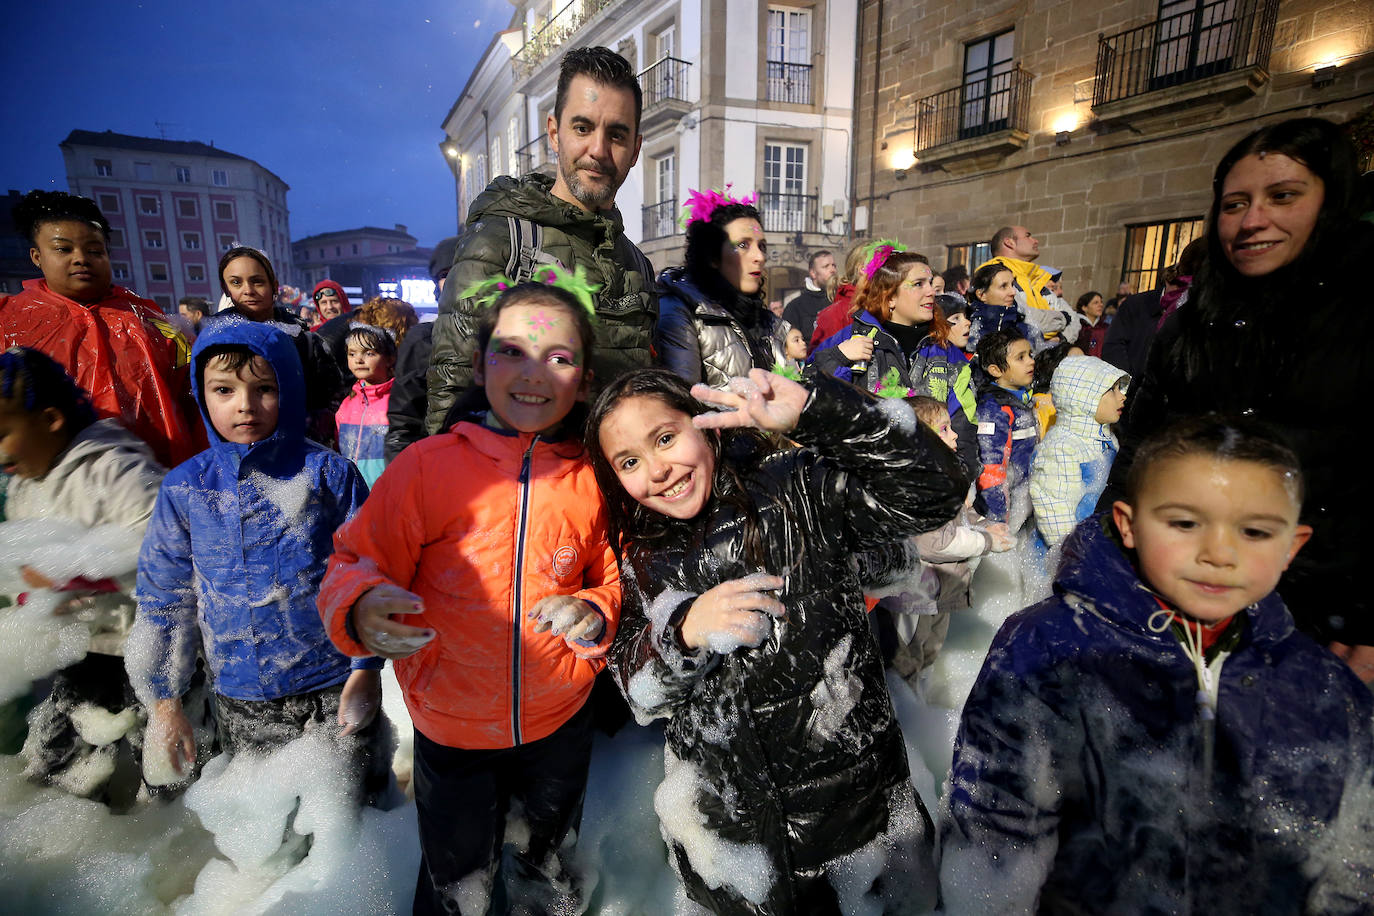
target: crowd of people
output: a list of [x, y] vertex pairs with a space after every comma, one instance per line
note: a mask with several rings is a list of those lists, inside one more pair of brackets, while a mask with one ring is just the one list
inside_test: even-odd
[[[1353, 269], [1374, 253], [1351, 147], [1335, 125], [1310, 117], [1268, 125], [1243, 138], [1217, 166], [1206, 236], [1187, 248], [1156, 290], [1065, 296], [1059, 271], [1040, 264], [1040, 241], [1023, 225], [995, 229], [988, 262], [943, 270], [897, 239], [812, 254], [803, 291], [777, 311], [768, 304], [766, 237], [754, 195], [694, 190], [686, 208], [683, 265], [656, 272], [625, 234], [614, 196], [638, 158], [641, 88], [624, 58], [598, 47], [565, 55], [548, 129], [557, 175], [498, 176], [472, 206], [464, 232], [435, 252], [440, 314], [431, 325], [396, 298], [354, 305], [333, 280], [314, 287], [303, 318], [263, 252], [235, 245], [218, 262], [224, 309], [185, 299], [174, 317], [111, 280], [105, 217], [85, 198], [36, 190], [14, 209], [42, 277], [0, 302], [0, 464], [8, 477], [3, 516], [122, 526], [143, 543], [136, 567], [105, 580], [54, 581], [25, 566], [24, 581], [84, 607], [93, 637], [86, 658], [55, 673], [30, 717], [23, 752], [29, 778], [117, 805], [152, 804], [185, 788], [211, 754], [267, 754], [308, 732], [326, 731], [351, 763], [357, 804], [387, 804], [393, 729], [380, 710], [381, 668], [391, 660], [415, 731], [413, 780], [422, 854], [414, 912], [577, 912], [582, 890], [567, 863], [581, 813], [595, 728], [665, 720], [662, 838], [687, 898], [714, 913], [987, 912], [1371, 912], [1374, 902], [1374, 622], [1356, 570], [1368, 503], [1347, 434], [1370, 376], [1362, 338], [1342, 334], [1359, 289]], [[979, 565], [1007, 560], [1025, 609], [1004, 622], [964, 708], [941, 810], [932, 815], [914, 789], [883, 669], [892, 668], [920, 694]], [[82, 703], [131, 716], [137, 726], [101, 745], [72, 723]], [[121, 742], [143, 767], [138, 799], [115, 800], [110, 784]], [[503, 854], [512, 809], [528, 831]]]

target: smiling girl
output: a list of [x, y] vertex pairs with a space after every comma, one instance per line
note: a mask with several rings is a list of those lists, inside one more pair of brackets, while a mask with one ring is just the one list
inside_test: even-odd
[[[612, 669], [640, 721], [667, 718], [666, 773], [655, 800], [672, 863], [691, 899], [717, 913], [854, 913], [886, 901], [890, 912], [923, 912], [933, 906], [931, 822], [910, 784], [907, 760], [851, 558], [854, 552], [936, 527], [955, 515], [967, 488], [952, 452], [900, 402], [880, 403], [831, 377], [818, 377], [814, 392], [778, 375], [755, 370], [724, 392], [687, 384], [664, 370], [641, 370], [623, 376], [600, 394], [588, 423], [587, 444], [608, 505], [611, 534], [621, 556], [626, 606], [611, 657]], [[755, 429], [785, 435], [809, 448], [770, 452]]]
[[662, 364], [690, 383], [702, 382], [714, 388], [724, 388], [732, 377], [745, 374], [752, 367], [769, 369], [785, 360], [788, 323], [772, 313], [766, 305], [765, 272], [767, 245], [754, 195], [739, 199], [714, 191], [693, 191], [685, 208], [687, 215], [685, 267], [665, 270], [659, 277], [659, 317], [655, 332], [655, 346]]
[[25, 345], [49, 355], [90, 395], [94, 409], [101, 418], [115, 418], [151, 445], [160, 463], [171, 467], [198, 452], [205, 443], [198, 412], [190, 398], [189, 347], [185, 339], [165, 321], [157, 304], [113, 283], [108, 248], [110, 226], [92, 200], [60, 192], [32, 191], [13, 208], [14, 222], [30, 244], [30, 261], [43, 272], [43, 278], [25, 281], [23, 291], [13, 296], [0, 295], [0, 349]]
[[[535, 277], [558, 282], [510, 285], [481, 313], [476, 332], [474, 387], [455, 407], [456, 419], [446, 431], [412, 444], [389, 465], [355, 520], [338, 531], [319, 606], [334, 643], [347, 654], [392, 657], [415, 729], [414, 780], [422, 854], [414, 910], [421, 913], [484, 912], [496, 881], [503, 882], [508, 911], [520, 911], [520, 903], [576, 912], [576, 893], [564, 868], [585, 790], [592, 736], [588, 696], [615, 632], [620, 600], [616, 562], [608, 542], [604, 504], [579, 438], [592, 338], [590, 293], [555, 268], [542, 268]], [[504, 874], [498, 870], [509, 812], [529, 826], [528, 841]]]

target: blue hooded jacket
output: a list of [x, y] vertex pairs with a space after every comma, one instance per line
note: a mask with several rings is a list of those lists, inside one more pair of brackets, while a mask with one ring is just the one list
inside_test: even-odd
[[1199, 676], [1105, 515], [1082, 521], [1065, 543], [1054, 597], [1012, 616], [1002, 625], [962, 713], [943, 820], [942, 884], [947, 912], [1198, 913], [1369, 913], [1374, 905], [1374, 779], [1371, 693], [1338, 658], [1294, 630], [1292, 618], [1275, 592], [1240, 613], [1215, 645], [1216, 707], [1199, 703]]
[[[139, 612], [126, 649], [126, 664], [140, 699], [178, 698], [188, 688], [198, 646], [203, 648], [215, 692], [234, 699], [260, 701], [320, 690], [347, 679], [351, 660], [331, 646], [315, 603], [337, 528], [354, 514], [368, 493], [362, 477], [350, 461], [305, 437], [306, 411], [302, 368], [291, 339], [271, 325], [229, 317], [213, 323], [195, 341], [193, 388], [212, 446], [172, 470], [163, 482], [140, 554], [136, 594]], [[205, 407], [202, 353], [222, 343], [245, 346], [268, 361], [276, 375], [281, 397], [276, 429], [268, 438], [249, 444], [226, 443], [213, 427]], [[381, 659], [359, 659], [352, 667], [380, 667]]]

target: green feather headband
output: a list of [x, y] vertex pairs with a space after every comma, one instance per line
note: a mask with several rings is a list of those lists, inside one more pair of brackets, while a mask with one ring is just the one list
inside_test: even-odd
[[[584, 265], [578, 265], [572, 272], [560, 266], [550, 264], [537, 267], [530, 281], [558, 288], [570, 294], [585, 311], [591, 321], [597, 321], [594, 295], [601, 287], [588, 281]], [[460, 294], [460, 298], [474, 299], [479, 308], [489, 307], [505, 292], [518, 284], [503, 275], [498, 274], [472, 284]]]

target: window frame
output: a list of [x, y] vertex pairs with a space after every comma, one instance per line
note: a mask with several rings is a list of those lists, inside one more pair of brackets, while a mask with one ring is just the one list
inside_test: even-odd
[[[143, 195], [141, 194], [137, 196], [137, 207], [139, 215], [156, 216], [161, 214], [160, 204], [161, 200], [155, 195]], [[146, 204], [151, 201], [152, 208], [148, 209]]]
[[946, 244], [946, 270], [957, 265], [962, 265], [969, 269], [970, 277], [977, 267], [991, 258], [991, 252], [990, 241], [985, 240], [966, 243]]
[[[1177, 262], [1179, 256], [1188, 243], [1205, 235], [1205, 217], [1200, 215], [1180, 217], [1126, 225], [1122, 264], [1117, 283], [1130, 279], [1134, 290], [1142, 292], [1159, 288], [1165, 270]], [[1147, 267], [1146, 248], [1151, 245], [1150, 230], [1155, 230], [1159, 233], [1153, 240], [1153, 266]], [[1139, 259], [1132, 257], [1137, 237], [1141, 245]], [[1176, 227], [1190, 226], [1190, 231], [1175, 231]], [[1142, 266], [1132, 267], [1134, 261]], [[1148, 278], [1150, 285], [1144, 285]]]
[[[189, 262], [184, 265], [184, 270], [187, 282], [192, 283], [206, 283], [208, 274], [205, 264], [196, 262]], [[199, 270], [201, 276], [197, 277], [192, 275], [192, 270]]]
[[177, 183], [182, 184], [192, 184], [191, 168], [186, 166], [174, 166], [174, 177]]
[[[199, 203], [197, 199], [193, 197], [181, 197], [176, 199], [176, 214], [178, 218], [187, 219], [194, 219], [199, 217]], [[184, 212], [184, 206], [190, 204], [190, 212]]]
[[[149, 282], [158, 283], [165, 283], [170, 282], [170, 271], [167, 263], [159, 261], [151, 261], [147, 263], [147, 267]], [[154, 271], [160, 268], [163, 275], [160, 278], [154, 275]]]
[[95, 158], [93, 160], [96, 177], [113, 177], [113, 161], [109, 159], [103, 159]]
[[[1004, 128], [1010, 119], [1014, 74], [1016, 70], [1015, 25], [965, 44], [961, 76], [959, 120], [959, 134], [961, 139], [993, 132]], [[970, 72], [970, 58], [975, 50], [986, 45], [986, 59], [983, 65]], [[1011, 35], [1011, 46], [1006, 58], [996, 58], [999, 39]], [[969, 90], [976, 87], [980, 92], [972, 97]]]
[[[189, 251], [199, 251], [203, 250], [203, 240], [200, 231], [188, 230], [181, 232], [182, 249]], [[194, 245], [190, 244], [194, 239]]]
[[111, 261], [111, 267], [112, 279], [118, 281], [128, 281], [130, 273], [130, 263], [126, 261]]
[[[214, 207], [213, 220], [221, 222], [231, 222], [235, 221], [236, 209], [233, 201], [219, 200], [213, 201]], [[228, 207], [228, 216], [220, 216], [220, 207]]]
[[223, 169], [214, 169], [211, 174], [212, 176], [212, 185], [218, 187], [229, 187], [228, 171]]
[[121, 213], [120, 195], [116, 192], [97, 192], [97, 204], [103, 214], [116, 214]]
[[[146, 229], [142, 231], [143, 247], [148, 249], [157, 250], [166, 250], [165, 236], [162, 230], [158, 229]], [[154, 237], [156, 237], [156, 244], [153, 244]]]

